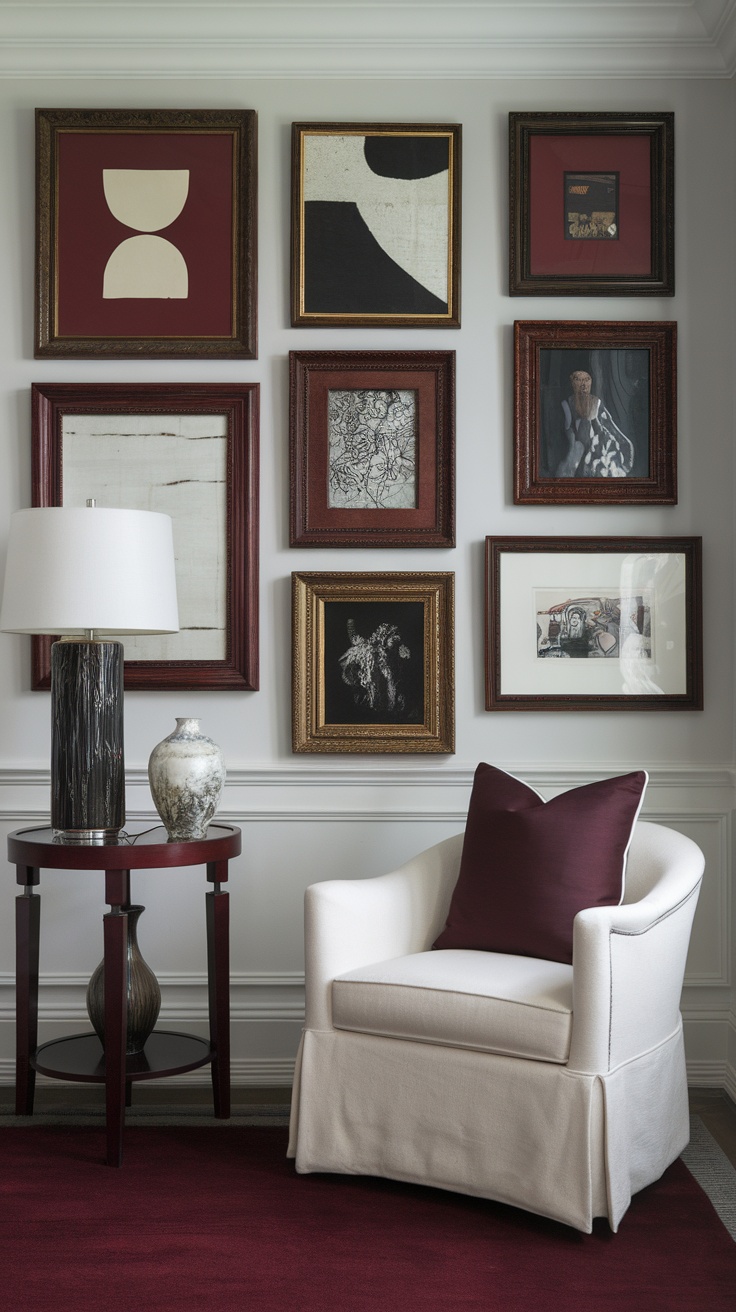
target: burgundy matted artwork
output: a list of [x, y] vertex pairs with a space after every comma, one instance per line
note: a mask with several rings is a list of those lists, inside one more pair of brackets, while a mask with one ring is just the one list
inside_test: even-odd
[[[180, 632], [164, 635], [125, 635], [125, 689], [204, 689], [246, 691], [258, 689], [258, 452], [259, 384], [111, 384], [41, 383], [32, 387], [32, 505], [37, 506], [83, 506], [91, 496], [101, 506], [154, 510], [172, 517]], [[32, 638], [32, 688], [50, 687], [50, 637]]]
[[254, 111], [42, 110], [36, 110], [37, 177], [36, 356], [121, 357], [194, 356], [255, 358], [257, 353], [256, 274], [256, 116]]
[[290, 453], [291, 457], [290, 540], [291, 546], [454, 546], [454, 455], [455, 353], [451, 351], [365, 352], [290, 352]]
[[510, 295], [674, 295], [674, 114], [510, 113]]

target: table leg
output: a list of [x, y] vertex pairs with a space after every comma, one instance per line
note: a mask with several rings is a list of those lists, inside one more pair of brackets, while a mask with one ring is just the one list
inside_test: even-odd
[[33, 1113], [35, 1085], [35, 1069], [30, 1065], [37, 1046], [40, 918], [40, 896], [33, 892], [33, 886], [39, 883], [39, 869], [34, 867], [16, 866], [17, 881], [24, 889], [16, 901], [16, 1115], [29, 1115]]
[[229, 987], [229, 892], [220, 888], [220, 879], [227, 879], [227, 862], [208, 863], [207, 876], [215, 886], [206, 895], [206, 904], [210, 1041], [213, 1047], [212, 1076], [214, 1110], [216, 1118], [227, 1119], [230, 1115], [230, 1010]]
[[112, 908], [104, 917], [105, 1063], [107, 1150], [107, 1165], [120, 1166], [122, 1162], [122, 1147], [126, 1099], [127, 972], [128, 923], [127, 908], [130, 902], [129, 871], [106, 871], [106, 900]]

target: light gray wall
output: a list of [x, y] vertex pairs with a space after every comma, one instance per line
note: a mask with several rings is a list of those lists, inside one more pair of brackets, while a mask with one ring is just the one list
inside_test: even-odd
[[[301, 917], [303, 888], [320, 877], [376, 874], [462, 826], [473, 768], [481, 758], [512, 769], [549, 793], [613, 770], [645, 766], [652, 774], [646, 814], [685, 829], [708, 853], [707, 879], [694, 935], [685, 1001], [691, 1079], [736, 1087], [731, 972], [731, 815], [733, 796], [734, 389], [733, 84], [717, 80], [550, 80], [397, 81], [291, 79], [165, 80], [9, 78], [0, 85], [0, 468], [0, 553], [4, 554], [9, 514], [30, 502], [30, 383], [35, 382], [259, 381], [261, 386], [261, 691], [257, 693], [129, 693], [125, 700], [130, 819], [148, 820], [153, 812], [144, 774], [149, 752], [180, 715], [196, 715], [223, 750], [230, 775], [221, 813], [244, 827], [244, 852], [231, 873], [235, 1079], [264, 1084], [289, 1082], [301, 1014]], [[32, 356], [34, 171], [33, 108], [37, 106], [249, 107], [259, 115], [259, 359], [255, 361], [34, 361]], [[704, 540], [705, 711], [688, 713], [491, 715], [483, 710], [483, 538], [488, 534], [676, 534], [702, 534]], [[292, 330], [288, 325], [290, 124], [309, 119], [457, 122], [463, 125], [462, 330]], [[432, 349], [457, 351], [457, 548], [453, 550], [292, 550], [288, 548], [288, 350], [293, 349]], [[675, 298], [511, 298], [507, 296], [507, 113], [511, 110], [675, 110], [676, 119], [676, 294]], [[511, 503], [512, 431], [512, 325], [514, 319], [676, 319], [679, 332], [679, 504], [675, 507], [514, 507]], [[289, 575], [292, 570], [452, 569], [456, 574], [457, 753], [446, 758], [291, 757]], [[84, 982], [101, 955], [102, 878], [49, 872], [42, 883], [42, 1033], [49, 1036], [85, 1027]], [[133, 894], [148, 907], [139, 929], [142, 950], [164, 984], [164, 1023], [200, 1029], [204, 1022], [203, 876], [193, 871], [136, 877]], [[0, 634], [0, 823], [4, 831], [43, 820], [48, 806], [49, 696], [29, 689], [29, 640]], [[12, 1080], [13, 871], [6, 865], [0, 892], [0, 1079]]]

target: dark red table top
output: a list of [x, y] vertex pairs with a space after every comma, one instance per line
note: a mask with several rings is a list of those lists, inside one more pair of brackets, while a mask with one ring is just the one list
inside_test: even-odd
[[210, 825], [203, 839], [184, 841], [169, 841], [164, 826], [149, 827], [139, 832], [124, 830], [117, 839], [103, 843], [71, 843], [54, 839], [51, 827], [35, 827], [15, 831], [8, 836], [8, 857], [12, 864], [55, 869], [90, 870], [127, 870], [186, 866], [228, 860], [241, 852], [241, 830], [237, 826], [216, 822]]

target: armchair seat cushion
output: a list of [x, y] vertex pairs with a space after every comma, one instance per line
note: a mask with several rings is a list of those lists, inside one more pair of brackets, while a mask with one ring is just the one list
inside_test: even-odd
[[568, 1058], [572, 1025], [572, 965], [529, 957], [474, 950], [450, 949], [417, 953], [373, 964], [341, 975], [331, 982], [334, 1028], [462, 1048], [547, 1062], [565, 1063]]

